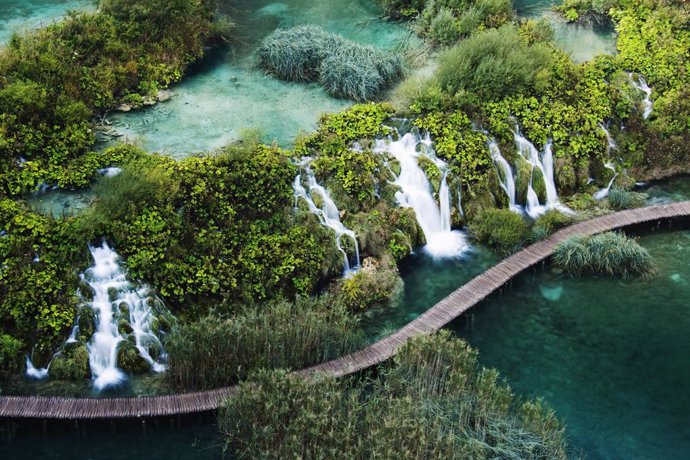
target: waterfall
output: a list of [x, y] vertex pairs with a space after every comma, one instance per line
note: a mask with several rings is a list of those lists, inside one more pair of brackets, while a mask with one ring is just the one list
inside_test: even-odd
[[506, 194], [509, 200], [509, 209], [516, 212], [522, 212], [521, 208], [516, 203], [516, 194], [515, 179], [510, 165], [507, 160], [503, 157], [495, 140], [491, 140], [488, 144], [492, 160], [496, 168], [500, 186]]
[[632, 73], [629, 74], [629, 79], [631, 83], [637, 90], [642, 91], [645, 95], [643, 102], [643, 119], [647, 119], [651, 114], [653, 110], [653, 103], [651, 97], [652, 89], [648, 85], [645, 79], [642, 75], [637, 75], [637, 79], [634, 78]]
[[[573, 211], [560, 203], [558, 199], [557, 189], [555, 183], [553, 161], [552, 144], [551, 140], [548, 140], [541, 154], [531, 142], [524, 137], [516, 126], [514, 134], [517, 149], [519, 153], [531, 166], [532, 175], [528, 186], [526, 212], [530, 217], [535, 218], [550, 209], [556, 209], [564, 213], [573, 214]], [[546, 196], [546, 203], [542, 206], [536, 193], [533, 188], [533, 173], [535, 167], [540, 171], [544, 181]]]
[[[608, 196], [613, 183], [617, 177], [618, 173], [612, 163], [608, 162], [603, 165], [614, 172], [614, 175], [606, 187], [599, 190], [593, 194], [593, 198], [598, 201], [602, 200]], [[611, 156], [611, 152], [618, 149], [617, 145], [610, 134], [607, 128], [602, 124], [598, 125], [606, 135], [607, 143], [606, 155], [610, 160]]]
[[[311, 170], [306, 169], [309, 191], [307, 191], [302, 184], [301, 174], [296, 175], [293, 186], [296, 207], [300, 198], [307, 202], [310, 212], [316, 215], [319, 219], [321, 224], [333, 230], [336, 236], [336, 244], [339, 251], [343, 254], [344, 262], [344, 275], [349, 276], [360, 267], [360, 257], [357, 238], [354, 232], [344, 226], [340, 220], [340, 212], [327, 191], [323, 186], [319, 185]], [[351, 267], [349, 257], [346, 251], [343, 249], [341, 239], [343, 235], [351, 238], [354, 243], [355, 249], [355, 262], [354, 267]], [[313, 199], [313, 193], [317, 193], [321, 197], [323, 204], [320, 208], [316, 205]]]
[[618, 175], [618, 173], [612, 163], [606, 163], [605, 166], [608, 169], [613, 170], [614, 174], [613, 178], [611, 179], [606, 188], [601, 189], [593, 194], [593, 198], [598, 201], [602, 200], [608, 196], [611, 188], [614, 182]]
[[[148, 288], [143, 286], [136, 289], [127, 281], [124, 273], [117, 262], [118, 256], [104, 241], [101, 247], [89, 247], [95, 263], [82, 276], [94, 293], [93, 301], [88, 304], [95, 314], [95, 332], [87, 346], [89, 354], [89, 363], [94, 380], [94, 387], [98, 390], [118, 385], [125, 380], [125, 374], [117, 366], [118, 345], [128, 338], [118, 330], [118, 321], [127, 313], [121, 310], [125, 306], [129, 313], [128, 321], [131, 326], [135, 345], [141, 357], [149, 363], [154, 371], [161, 372], [165, 370], [164, 359], [161, 342], [152, 330], [152, 323], [156, 319], [151, 305]], [[161, 351], [159, 360], [154, 360], [149, 351], [149, 346], [154, 346]]]
[[[400, 189], [396, 194], [396, 198], [400, 206], [410, 207], [414, 210], [418, 224], [422, 229], [427, 243], [423, 250], [433, 257], [440, 258], [461, 256], [469, 247], [463, 232], [451, 230], [450, 215], [451, 203], [447, 180], [447, 164], [436, 157], [431, 139], [427, 133], [424, 137], [407, 132], [398, 142], [391, 139], [377, 141], [375, 149], [376, 153], [386, 153], [394, 157], [400, 163], [400, 173], [396, 177], [394, 182]], [[432, 160], [442, 174], [442, 178], [439, 191], [439, 203], [437, 204], [433, 195], [433, 188], [423, 170], [419, 167], [418, 159], [421, 154]]]
[[33, 364], [29, 356], [26, 356], [26, 376], [33, 379], [38, 380], [42, 380], [48, 377], [48, 368], [36, 368]]
[[603, 124], [599, 124], [600, 129], [604, 132], [607, 140], [607, 147], [606, 152], [608, 157], [610, 158], [610, 154], [613, 150], [617, 150], [617, 145], [613, 139], [609, 131], [605, 125]]

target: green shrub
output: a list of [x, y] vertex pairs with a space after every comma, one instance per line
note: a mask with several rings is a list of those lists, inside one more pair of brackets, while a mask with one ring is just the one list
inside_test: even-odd
[[52, 379], [77, 381], [86, 379], [91, 376], [88, 353], [86, 345], [66, 344], [62, 351], [55, 355], [52, 360], [49, 369], [49, 374]]
[[437, 84], [447, 94], [447, 98], [457, 103], [497, 100], [509, 95], [534, 91], [540, 84], [545, 71], [552, 61], [552, 51], [546, 44], [529, 44], [522, 40], [515, 26], [505, 26], [498, 29], [487, 30], [472, 36], [439, 55], [439, 67], [431, 84]]
[[20, 370], [22, 361], [20, 357], [23, 346], [21, 341], [7, 334], [0, 334], [0, 383], [1, 383], [9, 379], [9, 377]]
[[610, 191], [608, 197], [608, 201], [611, 207], [617, 210], [629, 209], [636, 207], [640, 205], [639, 200], [630, 192], [622, 188], [618, 187], [613, 187]]
[[533, 226], [533, 231], [540, 231], [542, 228], [548, 235], [559, 229], [568, 225], [573, 221], [572, 217], [552, 209], [537, 218]]
[[[373, 305], [384, 304], [389, 301], [399, 290], [402, 286], [402, 281], [398, 273], [397, 267], [393, 261], [384, 260], [383, 262], [376, 261], [377, 266], [361, 269], [356, 274], [349, 278], [341, 280], [338, 287], [338, 295], [343, 304], [351, 310], [358, 311], [365, 310]], [[374, 260], [368, 258], [369, 263]]]
[[415, 339], [404, 346], [389, 365], [381, 365], [374, 380], [318, 378], [314, 381], [301, 380], [282, 372], [260, 372], [250, 383], [242, 384], [238, 393], [228, 399], [220, 413], [219, 422], [229, 452], [241, 458], [418, 458], [492, 458], [563, 459], [567, 457], [563, 429], [552, 411], [545, 409], [540, 402], [520, 402], [500, 380], [497, 371], [478, 368], [477, 353], [463, 341], [451, 338], [447, 331], [432, 336]]
[[507, 209], [499, 209], [490, 208], [486, 209], [482, 209], [476, 217], [470, 222], [469, 229], [473, 236], [479, 241], [494, 247], [502, 252], [512, 252], [518, 248], [526, 241], [529, 236], [529, 228], [523, 217], [516, 213]]
[[301, 26], [286, 30], [277, 30], [264, 39], [257, 50], [258, 66], [267, 72], [279, 78], [290, 81], [318, 81], [330, 95], [340, 98], [347, 98], [359, 101], [371, 100], [376, 98], [393, 83], [400, 79], [403, 73], [402, 61], [399, 56], [370, 47], [363, 46], [345, 39], [338, 35], [329, 33], [316, 26]]
[[[447, 46], [453, 44], [459, 39], [461, 31], [460, 25], [454, 16], [451, 10], [446, 8], [442, 8], [433, 19], [430, 24], [428, 32], [428, 36], [432, 43], [442, 46]], [[463, 16], [463, 28], [467, 30], [467, 20]], [[478, 25], [474, 21], [472, 25], [469, 29], [471, 31]]]
[[383, 7], [386, 14], [395, 19], [409, 19], [419, 14], [424, 7], [426, 0], [377, 0]]
[[554, 253], [553, 258], [555, 266], [573, 275], [595, 274], [626, 277], [639, 275], [649, 277], [655, 273], [656, 268], [651, 255], [634, 240], [618, 233], [610, 232], [589, 237], [572, 237], [560, 244]]
[[295, 302], [277, 301], [265, 305], [247, 307], [235, 316], [225, 319], [211, 315], [196, 322], [185, 324], [167, 338], [166, 343], [170, 366], [167, 377], [176, 388], [193, 389], [210, 388], [237, 383], [259, 369], [298, 369], [352, 352], [363, 345], [363, 336], [358, 325], [358, 319], [350, 314], [346, 308], [329, 296], [316, 299], [300, 298]]

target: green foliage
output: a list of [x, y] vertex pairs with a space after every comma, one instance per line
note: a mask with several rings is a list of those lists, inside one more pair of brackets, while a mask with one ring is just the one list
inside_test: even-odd
[[7, 334], [2, 333], [0, 336], [0, 383], [8, 380], [11, 375], [17, 372], [21, 369], [21, 362], [20, 355], [23, 345], [21, 341]]
[[619, 3], [618, 0], [567, 0], [562, 4], [557, 6], [556, 10], [562, 14], [568, 22], [582, 22], [589, 23], [594, 22], [598, 24], [604, 24], [609, 22], [609, 11]]
[[286, 30], [279, 29], [264, 39], [257, 50], [258, 66], [267, 72], [279, 78], [290, 81], [318, 81], [331, 96], [361, 101], [376, 99], [381, 93], [402, 77], [403, 73], [402, 61], [399, 56], [371, 47], [366, 47], [345, 39], [338, 35], [326, 32], [318, 26], [301, 26]]
[[177, 0], [173, 2], [158, 0], [127, 1], [121, 0], [103, 0], [97, 13], [72, 13], [63, 21], [21, 36], [15, 35], [7, 47], [0, 52], [0, 194], [16, 195], [32, 189], [41, 182], [57, 182], [62, 186], [83, 186], [94, 176], [99, 154], [88, 153], [95, 141], [91, 120], [94, 115], [110, 108], [121, 98], [136, 101], [180, 79], [185, 66], [202, 55], [205, 44], [209, 42], [213, 5], [207, 0]]
[[420, 35], [430, 40], [432, 44], [442, 46], [454, 45], [461, 37], [466, 37], [474, 32], [490, 28], [497, 28], [511, 21], [514, 16], [511, 2], [506, 0], [434, 0], [428, 1], [415, 24], [415, 28]]
[[75, 239], [70, 221], [56, 221], [51, 218], [33, 213], [15, 201], [0, 199], [0, 230], [6, 233], [0, 239], [0, 322], [3, 331], [9, 332], [25, 346], [33, 347], [39, 361], [46, 354], [50, 355], [64, 339], [76, 316], [76, 291], [79, 280], [77, 270], [83, 262], [84, 247], [81, 251], [73, 246]]
[[352, 316], [344, 306], [330, 296], [315, 299], [299, 298], [294, 302], [274, 301], [262, 306], [247, 306], [236, 315], [226, 319], [213, 315], [208, 316], [196, 322], [181, 325], [166, 341], [170, 365], [167, 377], [175, 387], [189, 389], [210, 388], [237, 383], [259, 369], [300, 369], [356, 350], [363, 345], [363, 336], [356, 317]]
[[384, 9], [385, 13], [390, 17], [394, 19], [409, 19], [418, 15], [425, 6], [426, 0], [378, 0]]
[[559, 229], [568, 225], [573, 221], [572, 217], [555, 210], [548, 210], [546, 213], [538, 217], [534, 223], [532, 230], [539, 233], [545, 232], [547, 235], [552, 233]]
[[240, 458], [287, 458], [298, 456], [307, 458], [480, 458], [566, 459], [566, 451], [563, 430], [552, 411], [545, 409], [539, 401], [521, 403], [499, 379], [497, 371], [478, 368], [476, 352], [463, 341], [451, 338], [449, 333], [443, 332], [433, 336], [415, 339], [403, 346], [391, 364], [379, 367], [378, 375], [371, 380], [319, 378], [307, 381], [281, 372], [260, 372], [251, 383], [242, 384], [238, 393], [227, 400], [220, 414], [220, 425], [229, 451]]
[[345, 306], [352, 310], [365, 310], [373, 305], [384, 304], [390, 300], [398, 291], [402, 284], [395, 263], [390, 260], [384, 260], [383, 262], [373, 261], [369, 258], [364, 260], [376, 265], [372, 267], [367, 267], [360, 270], [354, 275], [348, 278], [341, 280], [338, 287], [338, 296]]
[[426, 85], [435, 85], [442, 90], [444, 96], [443, 105], [450, 107], [456, 107], [465, 104], [476, 104], [482, 101], [498, 100], [509, 95], [534, 92], [543, 82], [546, 71], [553, 59], [550, 47], [544, 44], [529, 44], [520, 38], [517, 28], [513, 26], [505, 26], [498, 29], [492, 29], [474, 35], [444, 52], [439, 57], [439, 67], [433, 79]]
[[529, 236], [529, 228], [523, 217], [516, 213], [507, 209], [493, 209], [490, 208], [481, 210], [477, 216], [470, 222], [469, 229], [473, 236], [479, 241], [487, 244], [497, 249], [502, 252], [513, 252], [517, 249], [526, 241]]
[[49, 374], [52, 379], [77, 381], [86, 379], [91, 376], [89, 362], [88, 351], [86, 345], [66, 344], [63, 350], [54, 356], [51, 362], [49, 369]]
[[628, 209], [636, 206], [634, 201], [632, 194], [624, 189], [617, 187], [613, 187], [610, 191], [608, 197], [608, 201], [612, 208], [617, 210]]
[[608, 232], [603, 234], [587, 237], [572, 237], [560, 244], [556, 249], [553, 256], [553, 262], [559, 268], [575, 276], [586, 274], [595, 274], [624, 277], [633, 276], [641, 276], [650, 277], [657, 271], [651, 255], [634, 240], [619, 233]]
[[359, 142], [366, 146], [371, 145], [374, 138], [387, 134], [391, 131], [383, 125], [384, 121], [393, 114], [393, 108], [388, 104], [370, 104], [358, 104], [341, 113], [326, 115], [320, 120], [318, 130], [309, 136], [298, 140], [295, 149], [296, 155], [316, 157], [311, 166], [317, 176], [337, 199], [338, 204], [343, 208], [356, 211], [373, 207], [375, 202], [376, 184], [387, 178], [387, 173], [380, 157], [368, 149], [361, 151], [353, 151], [354, 142]]
[[474, 187], [480, 187], [487, 182], [487, 177], [492, 171], [492, 163], [490, 153], [486, 145], [486, 135], [474, 129], [467, 115], [460, 111], [446, 112], [432, 112], [415, 120], [415, 125], [429, 132], [435, 143], [435, 149], [438, 155], [449, 163], [454, 174], [459, 177], [464, 190], [470, 190]]

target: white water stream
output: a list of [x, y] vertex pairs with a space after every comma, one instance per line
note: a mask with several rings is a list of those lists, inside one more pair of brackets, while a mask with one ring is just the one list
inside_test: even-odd
[[[319, 219], [321, 224], [333, 230], [336, 236], [336, 244], [339, 251], [343, 254], [344, 264], [344, 272], [345, 276], [349, 276], [358, 270], [360, 266], [360, 258], [357, 238], [354, 232], [344, 226], [340, 220], [340, 212], [326, 189], [318, 183], [311, 170], [306, 166], [308, 192], [302, 184], [302, 174], [296, 175], [293, 185], [296, 206], [299, 199], [303, 199], [307, 202], [310, 212], [316, 215]], [[354, 265], [351, 266], [348, 254], [342, 246], [342, 235], [351, 238], [354, 243], [355, 251], [355, 258]], [[314, 192], [320, 196], [322, 203], [321, 207], [317, 206], [313, 199]]]
[[[400, 172], [393, 182], [401, 188], [396, 194], [396, 198], [400, 206], [410, 207], [414, 210], [417, 221], [423, 231], [427, 243], [424, 249], [431, 256], [437, 258], [456, 257], [461, 255], [469, 249], [465, 234], [460, 231], [451, 229], [451, 201], [447, 180], [448, 168], [446, 163], [436, 157], [431, 140], [427, 134], [424, 138], [416, 134], [408, 133], [395, 142], [390, 138], [376, 141], [375, 149], [377, 153], [390, 155], [400, 163]], [[439, 203], [434, 199], [433, 188], [424, 172], [417, 163], [420, 155], [424, 155], [433, 161], [441, 173], [442, 178], [439, 190]]]
[[631, 72], [629, 75], [629, 79], [633, 87], [642, 92], [646, 95], [643, 101], [643, 119], [648, 119], [651, 114], [653, 110], [653, 103], [651, 97], [652, 89], [648, 85], [645, 79], [642, 75], [637, 75], [636, 79]]
[[[101, 247], [89, 247], [95, 264], [82, 275], [93, 291], [94, 297], [88, 306], [95, 312], [95, 332], [88, 344], [89, 362], [96, 390], [119, 385], [126, 377], [122, 370], [117, 367], [118, 344], [127, 338], [118, 331], [118, 322], [125, 314], [120, 307], [125, 305], [130, 316], [126, 319], [131, 326], [135, 344], [141, 357], [149, 363], [154, 371], [161, 372], [165, 370], [164, 355], [161, 342], [152, 330], [152, 324], [155, 317], [147, 295], [150, 290], [144, 286], [135, 287], [127, 281], [124, 273], [118, 263], [118, 255], [104, 242]], [[149, 352], [151, 344], [161, 350], [159, 359], [155, 361]]]

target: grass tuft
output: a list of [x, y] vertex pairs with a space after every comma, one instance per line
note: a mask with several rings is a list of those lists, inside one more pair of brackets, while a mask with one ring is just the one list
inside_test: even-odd
[[329, 33], [316, 26], [301, 26], [285, 30], [278, 30], [264, 39], [257, 50], [258, 66], [270, 74], [287, 81], [308, 82], [319, 82], [331, 96], [359, 101], [375, 100], [382, 92], [400, 79], [403, 74], [403, 65], [400, 56], [369, 46], [363, 46], [335, 34]]

